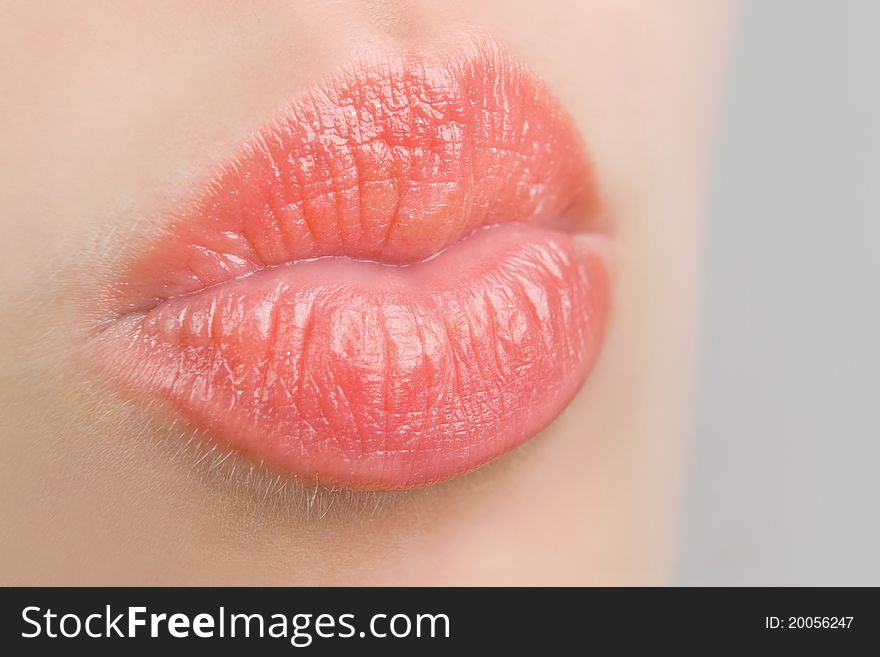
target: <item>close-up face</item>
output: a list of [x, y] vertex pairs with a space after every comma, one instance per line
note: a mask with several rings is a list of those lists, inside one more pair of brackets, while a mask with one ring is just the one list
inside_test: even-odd
[[334, 2], [2, 3], [0, 26], [0, 212], [3, 285], [0, 292], [0, 580], [4, 584], [243, 584], [264, 585], [653, 584], [665, 582], [672, 554], [694, 350], [701, 214], [716, 97], [730, 18], [725, 2], [339, 0]]

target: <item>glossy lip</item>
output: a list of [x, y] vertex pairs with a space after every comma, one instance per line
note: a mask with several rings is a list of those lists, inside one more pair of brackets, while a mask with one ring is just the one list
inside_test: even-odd
[[307, 92], [247, 141], [215, 173], [193, 201], [175, 210], [165, 229], [129, 267], [113, 291], [114, 317], [99, 333], [97, 363], [114, 382], [138, 395], [160, 397], [218, 441], [287, 473], [332, 486], [397, 490], [426, 485], [468, 472], [522, 443], [550, 423], [577, 393], [597, 355], [608, 305], [608, 281], [598, 223], [598, 198], [580, 140], [568, 117], [544, 86], [492, 41], [480, 38], [442, 59], [418, 54], [376, 53]]

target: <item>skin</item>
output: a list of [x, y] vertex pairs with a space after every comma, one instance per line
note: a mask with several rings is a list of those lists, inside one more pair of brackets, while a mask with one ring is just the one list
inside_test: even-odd
[[[694, 337], [700, 206], [706, 175], [707, 144], [728, 16], [726, 4], [693, 0], [670, 2], [404, 2], [160, 3], [4, 3], [0, 25], [1, 150], [0, 339], [0, 581], [4, 584], [646, 584], [663, 582], [671, 557]], [[573, 116], [593, 157], [599, 187], [614, 221], [613, 312], [598, 362], [580, 394], [551, 426], [523, 447], [471, 475], [422, 490], [394, 493], [330, 491], [285, 481], [239, 458], [211, 450], [164, 410], [122, 398], [91, 373], [83, 350], [82, 313], [91, 292], [119, 272], [118, 252], [145, 232], [144, 223], [293, 93], [340, 68], [364, 40], [403, 48], [469, 29], [488, 33], [543, 78]]]

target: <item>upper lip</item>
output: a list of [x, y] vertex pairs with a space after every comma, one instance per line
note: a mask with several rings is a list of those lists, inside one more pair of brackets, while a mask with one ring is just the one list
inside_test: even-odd
[[[389, 53], [360, 59], [342, 74], [306, 92], [240, 147], [235, 155], [210, 174], [206, 191], [173, 213], [163, 236], [146, 257], [135, 263], [117, 295], [124, 310], [145, 310], [171, 297], [192, 292], [272, 266], [324, 256], [340, 256], [400, 264], [426, 259], [483, 225], [521, 222], [580, 230], [596, 228], [598, 197], [580, 139], [558, 102], [541, 83], [491, 39], [475, 38], [464, 48], [444, 58]], [[565, 212], [577, 201], [576, 211]]]
[[[387, 488], [423, 485], [468, 471], [521, 442], [546, 425], [571, 398], [593, 363], [604, 323], [606, 284], [602, 261], [588, 241], [575, 243], [559, 229], [576, 233], [595, 227], [598, 198], [580, 139], [567, 116], [545, 87], [491, 40], [480, 38], [445, 58], [387, 53], [366, 57], [338, 76], [308, 91], [251, 138], [211, 175], [203, 191], [174, 211], [163, 232], [119, 281], [114, 294], [116, 317], [100, 340], [103, 367], [128, 388], [160, 395], [227, 443], [285, 470], [335, 484]], [[390, 265], [384, 272], [369, 264], [341, 267], [332, 261], [310, 265], [307, 261], [338, 257]], [[480, 228], [501, 224], [505, 227], [464, 240]], [[405, 277], [393, 272], [401, 266], [422, 262]]]

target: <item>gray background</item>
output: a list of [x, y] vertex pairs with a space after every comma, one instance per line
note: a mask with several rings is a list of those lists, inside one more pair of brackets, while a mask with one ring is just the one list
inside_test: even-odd
[[740, 3], [739, 23], [723, 101], [705, 243], [701, 357], [677, 579], [679, 584], [766, 585], [880, 584], [880, 211], [880, 2], [864, 1], [754, 0]]

